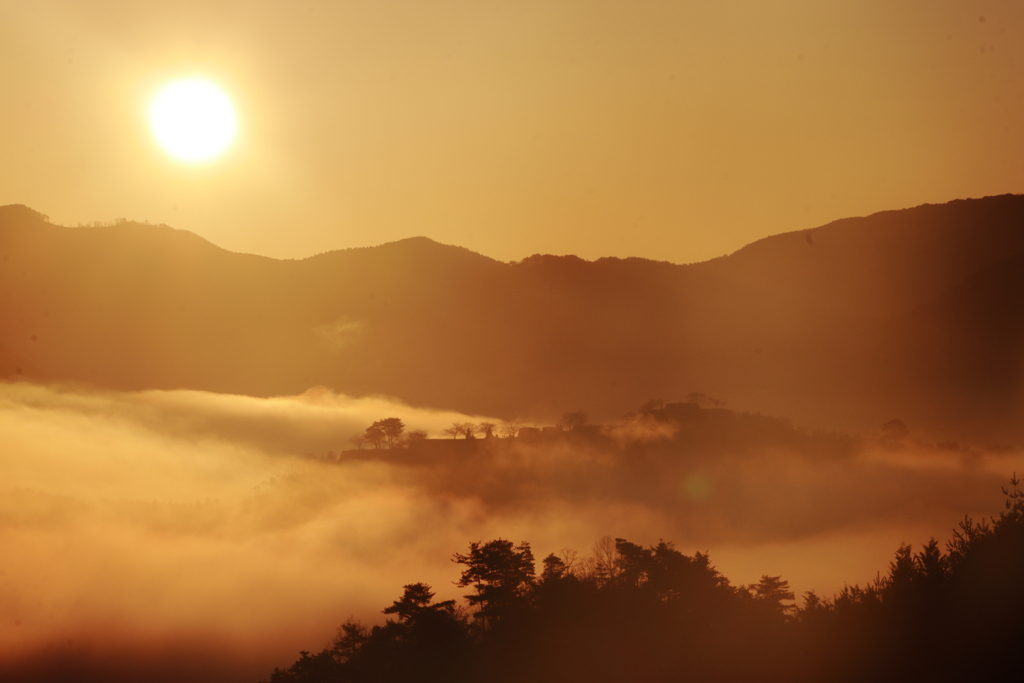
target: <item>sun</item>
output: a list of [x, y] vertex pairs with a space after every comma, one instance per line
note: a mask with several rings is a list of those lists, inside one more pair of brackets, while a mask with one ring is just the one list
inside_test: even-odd
[[173, 157], [189, 163], [199, 163], [211, 160], [227, 149], [237, 135], [237, 119], [234, 107], [226, 93], [216, 84], [202, 78], [189, 78], [175, 81], [165, 85], [155, 95], [149, 110], [149, 121], [156, 138], [161, 147]]

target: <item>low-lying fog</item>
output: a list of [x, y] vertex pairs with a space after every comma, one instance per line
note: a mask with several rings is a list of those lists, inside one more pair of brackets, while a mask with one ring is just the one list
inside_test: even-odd
[[[117, 659], [125, 677], [146, 671], [146, 661], [179, 663], [165, 675], [253, 682], [296, 659], [299, 649], [321, 649], [339, 623], [351, 616], [373, 623], [409, 582], [432, 583], [441, 599], [460, 596], [452, 553], [465, 551], [468, 542], [502, 537], [531, 542], [537, 559], [569, 547], [585, 556], [600, 536], [622, 537], [642, 545], [670, 539], [687, 555], [700, 550], [735, 584], [754, 582], [763, 574], [782, 574], [799, 594], [813, 588], [822, 596], [885, 572], [899, 543], [946, 539], [963, 515], [988, 516], [1002, 509], [1000, 487], [1014, 471], [1024, 471], [1023, 453], [931, 447], [908, 441], [902, 446], [883, 446], [868, 435], [816, 453], [814, 438], [791, 447], [711, 448], [706, 455], [671, 455], [672, 427], [639, 422], [608, 431], [624, 445], [618, 455], [581, 441], [523, 444], [474, 455], [436, 452], [419, 460], [406, 450], [335, 462], [350, 436], [391, 415], [435, 437], [454, 422], [478, 422], [489, 418], [415, 408], [384, 398], [351, 398], [316, 389], [296, 397], [264, 399], [189, 391], [99, 392], [21, 384], [0, 384], [0, 658], [7, 662]], [[195, 671], [180, 669], [191, 655]]]

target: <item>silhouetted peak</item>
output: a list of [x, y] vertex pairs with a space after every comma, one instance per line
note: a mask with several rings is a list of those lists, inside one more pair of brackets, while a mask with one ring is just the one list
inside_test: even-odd
[[39, 222], [46, 223], [50, 222], [50, 217], [23, 204], [12, 204], [8, 205], [0, 206], [0, 224], [11, 223]]
[[862, 217], [843, 218], [815, 228], [782, 233], [757, 240], [728, 255], [705, 262], [709, 264], [731, 261], [745, 261], [772, 252], [786, 251], [810, 255], [808, 249], [828, 243], [830, 238], [844, 236], [844, 248], [852, 239], [861, 242], [872, 239], [895, 239], [912, 232], [914, 237], [943, 237], [941, 230], [978, 226], [982, 231], [1002, 230], [1009, 226], [1016, 233], [1024, 235], [1019, 227], [1024, 216], [1024, 196], [1016, 193], [980, 198], [959, 199], [940, 204], [924, 204], [911, 208], [881, 211]]
[[458, 254], [465, 257], [473, 257], [481, 259], [492, 260], [487, 257], [464, 247], [439, 243], [425, 236], [416, 236], [382, 244], [375, 248], [387, 253], [399, 253], [413, 255], [427, 255], [442, 254], [453, 255]]
[[562, 269], [578, 267], [595, 267], [603, 269], [629, 269], [659, 267], [676, 269], [679, 265], [669, 262], [637, 257], [602, 257], [592, 261], [587, 260], [575, 255], [535, 254], [513, 263], [526, 268], [539, 268]]
[[581, 266], [591, 262], [574, 255], [534, 254], [519, 261], [518, 265], [527, 268], [564, 268], [576, 266]]
[[500, 263], [493, 259], [459, 246], [443, 244], [423, 236], [417, 236], [367, 247], [358, 247], [331, 251], [315, 255], [303, 260], [312, 262], [331, 263], [353, 259], [366, 260], [371, 262], [379, 260], [398, 263], [413, 263], [417, 262], [428, 263], [495, 264]]
[[120, 218], [109, 221], [98, 221], [74, 227], [65, 226], [53, 223], [47, 215], [21, 204], [0, 206], [0, 226], [42, 224], [57, 230], [70, 230], [86, 232], [101, 239], [114, 239], [133, 238], [133, 241], [156, 239], [171, 239], [177, 244], [202, 245], [209, 248], [224, 250], [198, 235], [186, 230], [173, 228], [165, 224], [154, 224]]
[[882, 212], [865, 217], [842, 219], [813, 229], [780, 234], [759, 240], [728, 256], [691, 266], [697, 271], [709, 273], [755, 289], [759, 295], [797, 306], [793, 324], [813, 310], [815, 315], [883, 317], [905, 313], [943, 291], [1010, 256], [1024, 251], [1024, 195], [1004, 195], [979, 199], [958, 200], [943, 204], [927, 204], [908, 209]]
[[424, 248], [443, 246], [447, 246], [425, 236], [414, 236], [412, 237], [405, 238], [384, 243], [380, 246], [397, 245], [401, 245], [405, 247]]
[[551, 282], [560, 282], [578, 291], [587, 291], [593, 294], [600, 292], [607, 293], [608, 287], [645, 288], [650, 286], [661, 287], [668, 286], [669, 281], [683, 274], [686, 267], [666, 262], [637, 258], [602, 257], [593, 262], [574, 255], [535, 254], [511, 265], [529, 277]]

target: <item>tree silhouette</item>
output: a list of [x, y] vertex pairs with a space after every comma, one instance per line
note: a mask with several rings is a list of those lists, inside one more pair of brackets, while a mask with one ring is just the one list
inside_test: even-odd
[[534, 558], [529, 543], [523, 542], [514, 547], [511, 541], [500, 538], [486, 543], [476, 542], [470, 543], [468, 554], [454, 554], [453, 561], [467, 566], [456, 585], [462, 587], [473, 586], [475, 593], [465, 596], [471, 606], [477, 607], [476, 617], [487, 627], [512, 612], [532, 587], [535, 573]]
[[375, 426], [379, 426], [387, 441], [389, 449], [393, 447], [404, 431], [405, 426], [399, 418], [395, 417], [389, 417], [373, 423]]
[[559, 424], [565, 429], [570, 431], [589, 425], [589, 417], [584, 413], [579, 411], [577, 412], [568, 412], [563, 414]]
[[569, 568], [564, 560], [553, 553], [551, 553], [543, 559], [542, 563], [543, 567], [542, 575], [540, 581], [543, 583], [553, 582], [564, 578], [569, 572]]
[[596, 540], [593, 546], [593, 552], [592, 563], [594, 576], [599, 585], [611, 581], [620, 573], [621, 569], [617, 547], [617, 541], [608, 535]]
[[755, 601], [769, 612], [780, 616], [793, 609], [793, 605], [786, 605], [782, 602], [796, 599], [795, 595], [790, 589], [788, 580], [783, 580], [780, 576], [762, 575], [758, 583], [749, 586], [749, 590], [752, 594]]
[[387, 440], [387, 435], [378, 421], [369, 426], [365, 431], [365, 440], [373, 445], [375, 449], [380, 449], [382, 444]]
[[516, 437], [522, 425], [521, 421], [515, 418], [501, 420], [500, 431], [501, 435], [507, 438], [512, 438]]
[[472, 423], [467, 423], [457, 422], [442, 431], [443, 434], [450, 436], [454, 439], [463, 434], [468, 439], [472, 438], [476, 428]]
[[883, 440], [890, 443], [897, 443], [906, 438], [909, 434], [909, 429], [905, 423], [899, 419], [893, 419], [882, 425], [881, 430]]
[[385, 614], [397, 614], [400, 622], [408, 622], [414, 620], [428, 610], [449, 610], [454, 607], [455, 601], [451, 600], [430, 604], [435, 594], [429, 585], [422, 583], [416, 583], [404, 586], [405, 591], [402, 597], [390, 606], [381, 611]]
[[700, 405], [705, 405], [708, 400], [708, 396], [706, 394], [699, 392], [691, 392], [685, 397], [685, 402]]
[[405, 433], [405, 443], [410, 447], [414, 447], [422, 443], [427, 440], [428, 436], [427, 432], [424, 430], [413, 430]]
[[330, 650], [335, 659], [340, 662], [347, 662], [353, 658], [369, 639], [369, 632], [360, 623], [350, 620], [339, 626], [335, 638], [331, 641]]

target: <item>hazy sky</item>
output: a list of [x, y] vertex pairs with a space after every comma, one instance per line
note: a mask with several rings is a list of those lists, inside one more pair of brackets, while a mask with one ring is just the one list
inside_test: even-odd
[[[952, 199], [1021, 191], [1024, 174], [1024, 4], [1016, 0], [837, 0], [603, 1], [597, 0], [311, 1], [217, 0], [141, 3], [131, 0], [0, 0], [0, 141], [0, 204], [25, 203], [66, 224], [127, 217], [191, 230], [228, 249], [288, 258], [424, 235], [508, 261], [539, 252], [648, 257], [684, 263], [718, 256], [768, 234], [810, 227], [841, 217]], [[174, 78], [196, 74], [215, 80], [231, 93], [241, 118], [241, 134], [226, 156], [199, 168], [174, 161], [156, 146], [145, 116], [155, 89]]]

